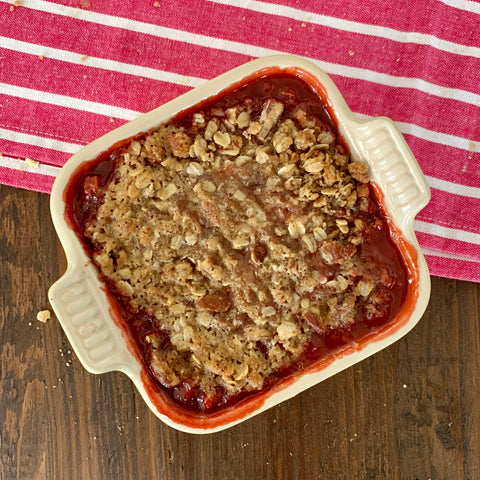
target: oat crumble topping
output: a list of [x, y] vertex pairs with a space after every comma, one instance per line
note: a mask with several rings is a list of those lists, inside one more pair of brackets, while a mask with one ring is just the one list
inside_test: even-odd
[[[129, 300], [131, 309], [152, 315], [154, 327], [142, 339], [148, 347], [147, 362], [154, 377], [167, 388], [187, 383], [214, 397], [218, 389], [231, 394], [261, 390], [269, 376], [296, 363], [306, 351], [314, 337], [324, 334], [327, 330], [352, 325], [361, 314], [376, 318], [385, 317], [389, 293], [398, 283], [388, 266], [372, 267], [360, 248], [386, 226], [370, 193], [367, 167], [361, 162], [353, 162], [331, 126], [302, 107], [276, 98], [261, 99], [248, 97], [236, 105], [206, 107], [177, 122], [171, 122], [131, 142], [116, 153], [115, 169], [105, 187], [95, 186], [95, 194], [101, 201], [86, 223], [85, 234], [93, 248], [93, 259], [110, 286]], [[93, 177], [87, 176], [83, 186], [88, 190]]]

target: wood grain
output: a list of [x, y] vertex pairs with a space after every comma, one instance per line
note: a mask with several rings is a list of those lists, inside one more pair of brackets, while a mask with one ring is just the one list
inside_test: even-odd
[[201, 436], [180, 433], [164, 425], [150, 412], [129, 380], [118, 372], [95, 377], [85, 371], [79, 363], [58, 323], [54, 318], [44, 325], [36, 320], [37, 311], [48, 308], [47, 289], [65, 271], [66, 261], [50, 220], [48, 195], [0, 186], [0, 251], [2, 272], [0, 276], [0, 480], [27, 479], [164, 479], [168, 480], [245, 479], [391, 479], [395, 480], [480, 479], [480, 285], [433, 277], [431, 302], [423, 319], [406, 337], [387, 349], [290, 400], [238, 426], [217, 434]]

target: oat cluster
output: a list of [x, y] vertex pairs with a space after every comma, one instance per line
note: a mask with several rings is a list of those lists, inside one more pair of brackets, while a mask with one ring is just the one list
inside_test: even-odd
[[179, 122], [164, 125], [144, 137], [132, 141], [121, 151], [114, 175], [101, 193], [101, 205], [88, 223], [86, 234], [94, 247], [94, 261], [110, 284], [122, 295], [129, 298], [132, 308], [154, 315], [156, 326], [146, 336], [149, 367], [157, 379], [168, 388], [187, 382], [209, 395], [221, 389], [227, 392], [253, 391], [261, 388], [269, 375], [296, 362], [308, 346], [312, 336], [322, 334], [326, 328], [351, 324], [360, 310], [375, 313], [381, 300], [376, 294], [378, 281], [360, 259], [357, 250], [370, 226], [366, 221], [378, 209], [370, 197], [367, 170], [362, 162], [353, 162], [330, 126], [311, 116], [302, 108], [286, 108], [284, 103], [273, 98], [258, 100], [250, 98], [230, 108], [206, 108]]

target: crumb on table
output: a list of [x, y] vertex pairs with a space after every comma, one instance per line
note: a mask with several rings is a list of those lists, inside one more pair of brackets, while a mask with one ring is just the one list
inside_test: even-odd
[[46, 323], [51, 317], [51, 312], [48, 310], [42, 310], [37, 313], [37, 320], [43, 323]]

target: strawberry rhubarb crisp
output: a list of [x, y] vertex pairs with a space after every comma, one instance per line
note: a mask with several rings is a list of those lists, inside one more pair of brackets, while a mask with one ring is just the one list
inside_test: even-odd
[[361, 162], [352, 160], [317, 94], [305, 82], [287, 74], [255, 80], [183, 113], [157, 129], [130, 140], [106, 153], [83, 173], [77, 185], [71, 212], [77, 231], [103, 279], [123, 311], [126, 328], [141, 348], [147, 370], [172, 399], [187, 408], [208, 414], [273, 385], [290, 375], [316, 362], [340, 346], [354, 341], [393, 320], [406, 293], [407, 271], [370, 186], [367, 167]]

